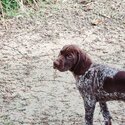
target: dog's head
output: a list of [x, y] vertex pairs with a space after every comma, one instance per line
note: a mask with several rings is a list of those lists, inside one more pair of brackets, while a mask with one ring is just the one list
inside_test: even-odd
[[83, 74], [84, 70], [87, 70], [85, 69], [89, 66], [87, 65], [90, 65], [91, 61], [86, 54], [86, 53], [81, 50], [78, 46], [74, 45], [67, 45], [63, 47], [60, 52], [58, 58], [54, 61], [53, 65], [54, 69], [56, 69], [62, 72], [70, 70], [71, 71], [75, 74], [78, 75]]

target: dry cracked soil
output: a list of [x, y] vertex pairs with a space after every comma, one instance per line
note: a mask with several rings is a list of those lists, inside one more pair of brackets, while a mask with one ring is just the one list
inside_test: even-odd
[[[12, 19], [5, 20], [5, 22], [0, 22], [0, 113], [0, 125], [79, 125], [84, 124], [84, 108], [82, 99], [75, 85], [75, 80], [70, 72], [61, 73], [53, 69], [53, 61], [57, 56], [60, 49], [67, 44], [77, 44], [88, 53], [95, 62], [102, 63], [118, 68], [125, 68], [125, 0], [97, 0], [85, 2], [69, 0], [70, 1], [57, 1], [57, 3], [44, 6], [34, 15], [30, 17], [19, 16]], [[113, 118], [113, 125], [125, 125], [125, 105], [123, 102], [113, 101], [108, 103], [109, 108]], [[94, 125], [103, 125], [104, 123], [98, 104], [97, 103], [94, 118]]]

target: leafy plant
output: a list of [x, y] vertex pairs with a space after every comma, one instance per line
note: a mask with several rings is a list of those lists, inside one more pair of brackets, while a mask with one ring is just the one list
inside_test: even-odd
[[17, 1], [15, 0], [1, 0], [1, 4], [4, 12], [6, 12], [18, 9], [19, 7], [19, 5]]
[[45, 5], [50, 3], [54, 0], [0, 0], [0, 17], [6, 18], [4, 17], [9, 16], [11, 17], [17, 15], [21, 13], [24, 13], [31, 10], [38, 10], [40, 2], [43, 2]]

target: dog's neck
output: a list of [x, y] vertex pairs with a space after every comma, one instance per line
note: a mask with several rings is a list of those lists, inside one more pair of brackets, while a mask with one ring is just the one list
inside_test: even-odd
[[74, 74], [74, 76], [84, 75], [85, 73], [90, 67], [92, 63], [92, 61], [87, 54], [83, 53], [80, 53], [80, 57], [79, 55], [78, 58], [75, 64], [71, 69], [70, 71]]

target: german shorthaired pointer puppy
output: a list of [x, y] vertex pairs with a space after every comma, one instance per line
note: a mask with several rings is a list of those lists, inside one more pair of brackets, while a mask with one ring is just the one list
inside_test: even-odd
[[99, 102], [103, 117], [104, 117], [105, 125], [111, 125], [111, 116], [108, 110], [108, 108], [106, 102], [106, 101], [115, 100], [120, 100], [125, 101], [125, 71], [120, 71], [114, 68], [112, 68], [108, 66], [94, 63], [92, 61], [87, 54], [78, 47], [75, 45], [67, 45], [63, 47], [59, 54], [58, 58], [54, 61], [53, 65], [54, 69], [57, 69], [62, 72], [67, 71], [69, 71], [68, 70], [72, 72], [76, 80], [76, 85], [82, 97], [83, 97], [85, 110], [85, 125], [93, 125], [93, 116], [96, 102]]

